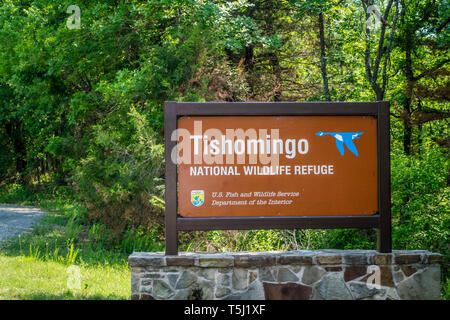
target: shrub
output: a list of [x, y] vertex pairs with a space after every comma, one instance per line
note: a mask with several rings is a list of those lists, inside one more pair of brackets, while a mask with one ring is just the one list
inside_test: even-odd
[[107, 227], [113, 230], [116, 238], [130, 226], [142, 226], [149, 229], [155, 224], [161, 224], [164, 201], [162, 199], [164, 190], [161, 177], [163, 170], [163, 145], [158, 142], [155, 134], [150, 127], [146, 116], [132, 107], [128, 113], [115, 115], [110, 119], [106, 119], [102, 125], [95, 126], [94, 137], [86, 157], [76, 169], [74, 177], [75, 185], [81, 200], [85, 203], [90, 213], [90, 217], [101, 222]]

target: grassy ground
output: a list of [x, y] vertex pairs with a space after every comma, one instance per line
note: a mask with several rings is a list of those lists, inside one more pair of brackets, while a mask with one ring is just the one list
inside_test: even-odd
[[49, 261], [43, 261], [34, 257], [20, 256], [8, 256], [0, 255], [0, 300], [27, 299], [129, 299], [130, 295], [130, 274], [128, 268], [124, 267], [108, 266], [100, 266], [78, 265], [80, 278], [77, 278], [77, 272], [73, 272], [74, 269], [61, 262]]
[[129, 299], [131, 294], [130, 283], [130, 272], [126, 262], [127, 255], [103, 248], [90, 242], [86, 238], [84, 243], [69, 237], [74, 235], [73, 227], [64, 225], [65, 219], [59, 213], [50, 212], [45, 215], [40, 223], [28, 234], [11, 238], [10, 241], [0, 244], [0, 299]]
[[[108, 241], [109, 233], [99, 225], [88, 225], [85, 220], [85, 210], [70, 200], [46, 200], [34, 201], [4, 198], [0, 202], [11, 202], [39, 206], [47, 212], [30, 232], [9, 239], [5, 242], [0, 243], [0, 300], [21, 299], [129, 299], [131, 294], [130, 281], [130, 273], [127, 263], [128, 252], [121, 247], [116, 247], [112, 241]], [[135, 248], [131, 247], [130, 252]]]

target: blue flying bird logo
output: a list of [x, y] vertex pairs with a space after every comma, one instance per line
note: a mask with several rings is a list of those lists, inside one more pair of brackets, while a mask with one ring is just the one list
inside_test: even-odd
[[353, 142], [354, 139], [359, 139], [363, 132], [324, 132], [320, 131], [315, 134], [319, 136], [329, 135], [333, 136], [335, 139], [337, 148], [341, 155], [342, 157], [344, 154], [345, 150], [344, 145], [354, 154], [358, 157], [358, 151], [354, 143]]

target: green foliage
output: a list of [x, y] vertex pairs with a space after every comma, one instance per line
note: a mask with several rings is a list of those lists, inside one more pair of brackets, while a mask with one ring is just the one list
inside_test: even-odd
[[450, 272], [450, 207], [449, 203], [450, 189], [446, 182], [449, 170], [449, 164], [448, 153], [435, 147], [431, 147], [416, 157], [408, 157], [402, 154], [395, 155], [392, 161], [392, 189], [393, 243], [394, 248], [405, 249], [424, 249], [443, 254], [443, 262], [441, 272], [441, 281], [444, 294], [448, 296], [448, 284]]
[[392, 210], [394, 226], [393, 241], [395, 246], [407, 249], [420, 248], [446, 253], [449, 247], [450, 232], [449, 189], [446, 184], [446, 180], [449, 168], [449, 161], [447, 155], [435, 147], [426, 150], [420, 157], [407, 157], [401, 154], [394, 156], [392, 162]]
[[26, 204], [26, 201], [29, 201], [30, 197], [32, 197], [32, 193], [29, 192], [26, 187], [22, 185], [17, 183], [12, 183], [14, 184], [9, 184], [1, 186], [0, 189], [0, 202], [3, 203], [19, 203]]
[[376, 249], [377, 238], [375, 230], [364, 230], [342, 229], [337, 229], [335, 230], [328, 230], [326, 234], [326, 245], [328, 248], [351, 249]]
[[149, 222], [151, 218], [156, 219], [160, 218], [161, 207], [156, 204], [154, 199], [161, 199], [163, 192], [161, 176], [163, 167], [163, 145], [157, 142], [155, 135], [147, 123], [145, 115], [138, 113], [133, 107], [130, 112], [116, 120], [123, 125], [118, 129], [117, 124], [113, 127], [108, 124], [96, 126], [94, 133], [94, 140], [91, 147], [87, 152], [87, 156], [75, 170], [74, 179], [80, 199], [86, 202], [93, 215], [109, 226], [120, 232], [124, 230], [128, 224], [136, 225]]
[[238, 251], [256, 251], [279, 250], [283, 250], [287, 248], [283, 237], [283, 233], [278, 230], [252, 230], [248, 231], [217, 231], [181, 233], [179, 236], [179, 247], [181, 251], [187, 251], [196, 252], [200, 251], [215, 252]]
[[[22, 253], [37, 258], [100, 261], [117, 261], [116, 251], [121, 255], [136, 250], [163, 250], [164, 177], [163, 136], [164, 126], [163, 101], [309, 101], [324, 100], [318, 21], [319, 12], [323, 17], [326, 67], [331, 101], [368, 101], [380, 96], [369, 78], [379, 56], [376, 83], [379, 87], [386, 80], [383, 99], [391, 101], [393, 243], [396, 249], [420, 248], [443, 253], [447, 267], [449, 259], [448, 172], [448, 80], [449, 4], [442, 0], [345, 2], [333, 0], [281, 1], [213, 1], [191, 0], [161, 1], [84, 1], [81, 5], [81, 29], [66, 28], [68, 0], [8, 0], [0, 3], [0, 202], [38, 204], [61, 213], [46, 216], [43, 225], [36, 227], [33, 241], [24, 239]], [[194, 233], [180, 235], [181, 247], [187, 250], [247, 250], [337, 248], [374, 248], [375, 232], [368, 230], [310, 230], [288, 231], [266, 231]], [[366, 33], [365, 3], [378, 5], [382, 12], [391, 4], [385, 38], [380, 30]], [[60, 229], [49, 228], [47, 224], [58, 224]], [[448, 276], [445, 266], [443, 276]]]

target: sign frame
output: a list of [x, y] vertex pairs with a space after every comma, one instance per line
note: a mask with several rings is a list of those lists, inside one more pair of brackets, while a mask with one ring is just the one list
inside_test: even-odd
[[[363, 102], [177, 102], [167, 101], [164, 105], [165, 173], [165, 229], [166, 255], [178, 255], [178, 231], [230, 230], [275, 229], [329, 229], [344, 228], [377, 229], [377, 243], [378, 251], [382, 253], [391, 253], [392, 249], [391, 228], [391, 197], [390, 174], [390, 105], [389, 101]], [[178, 142], [171, 140], [172, 132], [177, 129], [178, 118], [184, 116], [332, 116], [372, 116], [377, 119], [377, 161], [378, 211], [375, 215], [365, 216], [344, 215], [338, 216], [275, 216], [253, 217], [182, 217], [177, 214], [178, 209], [177, 186], [177, 165], [171, 161], [171, 152], [176, 147]]]

